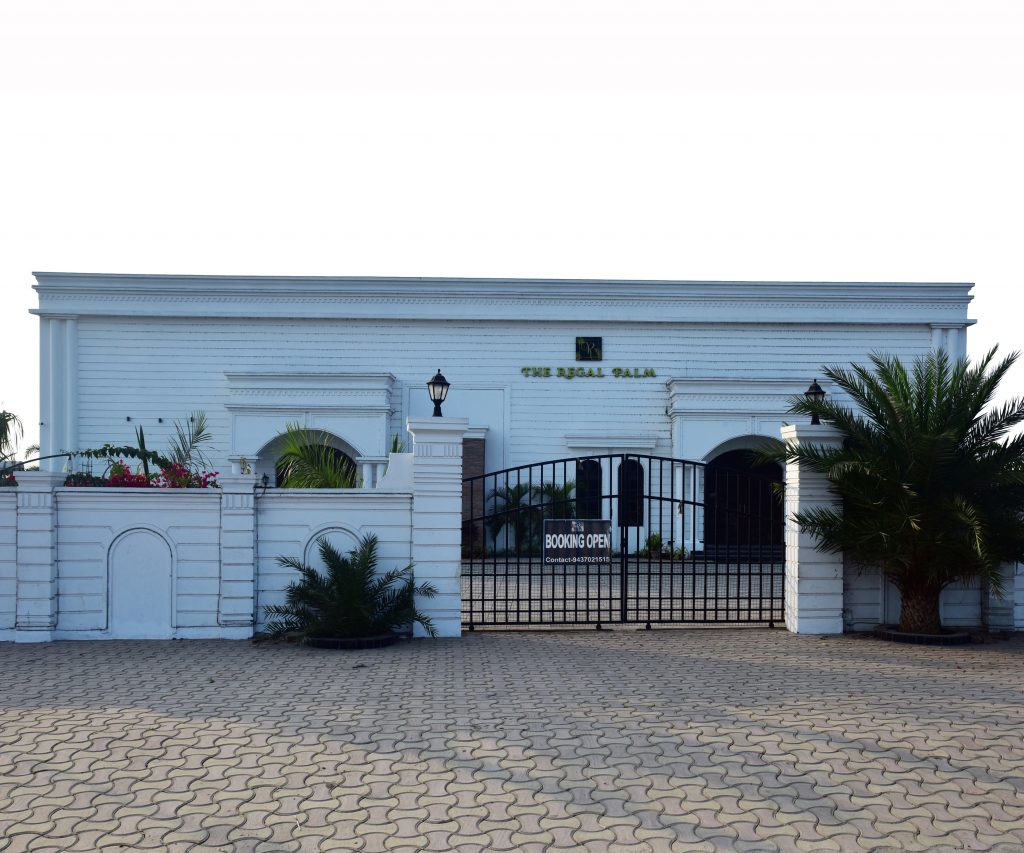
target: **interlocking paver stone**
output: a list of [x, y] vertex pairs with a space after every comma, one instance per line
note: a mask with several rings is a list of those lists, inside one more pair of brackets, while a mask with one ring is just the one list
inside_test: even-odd
[[600, 632], [475, 633], [461, 640], [417, 641], [360, 653], [322, 652], [290, 645], [216, 641], [0, 644], [0, 850], [326, 851], [331, 850], [607, 850], [611, 851], [1024, 849], [1024, 636], [963, 649], [898, 646], [860, 637], [802, 638], [776, 630], [619, 630]]

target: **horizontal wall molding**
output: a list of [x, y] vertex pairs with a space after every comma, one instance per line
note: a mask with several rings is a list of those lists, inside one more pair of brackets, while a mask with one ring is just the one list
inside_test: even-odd
[[376, 277], [302, 277], [127, 275], [35, 272], [41, 306], [33, 312], [46, 316], [72, 317], [86, 315], [131, 316], [415, 319], [419, 320], [490, 319], [519, 322], [603, 320], [654, 323], [704, 322], [813, 323], [961, 323], [970, 297], [971, 283], [662, 281], [651, 280], [400, 278]]

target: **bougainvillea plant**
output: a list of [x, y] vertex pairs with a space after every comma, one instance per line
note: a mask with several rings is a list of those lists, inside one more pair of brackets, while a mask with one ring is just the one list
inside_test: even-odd
[[0, 487], [12, 487], [17, 486], [17, 481], [13, 473], [0, 475]]
[[123, 458], [112, 463], [105, 476], [96, 476], [90, 473], [78, 472], [69, 474], [65, 481], [64, 486], [87, 487], [181, 488], [218, 488], [217, 478], [219, 472], [191, 471], [183, 465], [168, 462], [166, 466], [162, 467], [159, 474], [147, 474], [142, 470], [134, 471]]

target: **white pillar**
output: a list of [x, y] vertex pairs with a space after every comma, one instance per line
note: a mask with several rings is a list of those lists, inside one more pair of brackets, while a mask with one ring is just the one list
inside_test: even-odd
[[[51, 317], [40, 319], [40, 455], [47, 456], [78, 448], [78, 334], [76, 317]], [[60, 472], [64, 465], [64, 460], [58, 458], [41, 461], [40, 466], [45, 471]]]
[[218, 481], [221, 486], [221, 515], [220, 584], [218, 621], [221, 626], [253, 628], [254, 594], [256, 579], [255, 556], [255, 500], [254, 496], [255, 474], [245, 475], [220, 475]]
[[438, 597], [418, 601], [417, 606], [431, 617], [439, 636], [456, 637], [461, 635], [462, 614], [460, 585], [462, 517], [462, 441], [468, 426], [467, 419], [423, 417], [408, 420], [407, 427], [412, 436], [413, 468], [412, 552], [416, 582], [431, 582], [438, 590]]
[[[825, 475], [802, 468], [797, 463], [788, 463], [786, 467], [785, 510], [785, 620], [787, 629], [795, 633], [824, 634], [839, 634], [843, 632], [843, 555], [822, 552], [816, 548], [817, 538], [799, 529], [793, 515], [813, 508], [838, 505]], [[810, 444], [835, 447], [840, 445], [842, 438], [832, 427], [821, 425], [785, 425], [781, 432], [783, 441], [790, 445]]]
[[[54, 424], [51, 416], [50, 397], [50, 390], [53, 379], [51, 374], [50, 361], [50, 340], [52, 321], [46, 317], [40, 317], [39, 363], [40, 411], [40, 456], [47, 456], [54, 452], [53, 434]], [[39, 466], [45, 470], [50, 468], [47, 461], [42, 461]]]
[[64, 322], [64, 362], [63, 366], [64, 444], [57, 450], [78, 450], [78, 341], [77, 318], [66, 318]]
[[57, 558], [56, 551], [57, 523], [54, 489], [63, 482], [64, 475], [41, 471], [35, 472], [17, 472], [17, 603], [15, 629], [15, 641], [20, 642], [44, 642], [52, 639], [57, 620]]

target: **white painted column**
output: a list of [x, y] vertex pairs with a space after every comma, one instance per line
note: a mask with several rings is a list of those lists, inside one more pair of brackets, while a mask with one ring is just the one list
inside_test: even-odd
[[[51, 328], [53, 321], [46, 317], [40, 317], [39, 363], [40, 411], [40, 456], [51, 455], [54, 451], [53, 434], [54, 424], [51, 416], [50, 391], [53, 379], [51, 374], [50, 357], [50, 342]], [[40, 466], [45, 470], [50, 468], [45, 460]]]
[[[40, 320], [40, 455], [46, 456], [77, 448], [78, 440], [78, 340], [77, 317], [45, 317]], [[43, 461], [40, 466], [44, 471], [61, 472], [65, 461], [58, 458]]]
[[[64, 411], [63, 446], [57, 450], [78, 450], [78, 421], [79, 417], [78, 406], [78, 323], [77, 318], [68, 318], [63, 321], [64, 325], [63, 403]], [[62, 464], [62, 460], [53, 460]]]
[[[786, 465], [785, 517], [785, 620], [787, 629], [795, 633], [824, 634], [839, 634], [843, 632], [843, 554], [824, 553], [816, 548], [817, 540], [813, 535], [800, 529], [794, 519], [794, 514], [818, 507], [838, 505], [825, 475], [803, 469], [795, 462]], [[841, 443], [841, 437], [832, 427], [821, 425], [785, 425], [781, 432], [783, 441], [790, 445], [810, 444], [835, 447]]]
[[388, 456], [362, 456], [357, 459], [356, 463], [360, 476], [362, 488], [375, 488], [384, 472], [388, 462]]
[[407, 427], [412, 437], [413, 467], [412, 553], [416, 583], [428, 581], [438, 588], [438, 597], [417, 601], [418, 608], [431, 616], [439, 636], [460, 637], [462, 620], [460, 583], [462, 518], [462, 439], [468, 427], [468, 419], [425, 417], [408, 420]]
[[255, 556], [255, 505], [254, 488], [256, 481], [255, 475], [220, 475], [218, 481], [221, 486], [221, 518], [220, 581], [218, 622], [220, 626], [253, 629], [254, 595], [256, 579]]
[[933, 350], [945, 350], [953, 360], [964, 358], [966, 354], [966, 326], [962, 324], [946, 324], [940, 323], [931, 325], [932, 333], [932, 340], [931, 345]]
[[[65, 443], [66, 417], [66, 394], [64, 386], [66, 343], [65, 320], [61, 318], [51, 318], [50, 322], [51, 326], [49, 338], [49, 360], [50, 374], [49, 385], [50, 435], [51, 447], [50, 454], [59, 453], [66, 449]], [[55, 472], [60, 471], [63, 465], [63, 459], [49, 459], [40, 464], [43, 470]]]
[[51, 640], [57, 619], [57, 574], [56, 541], [57, 518], [54, 489], [63, 482], [64, 475], [44, 471], [30, 472], [17, 473], [17, 599], [15, 637], [16, 642], [43, 642]]

